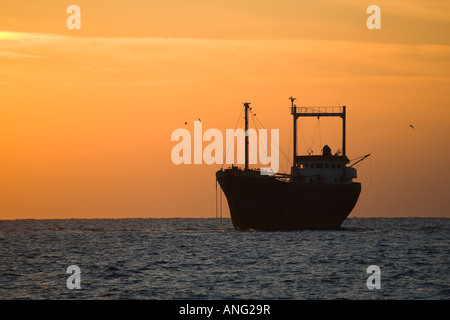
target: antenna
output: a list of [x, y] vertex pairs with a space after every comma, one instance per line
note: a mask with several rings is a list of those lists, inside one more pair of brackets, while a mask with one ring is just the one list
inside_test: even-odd
[[291, 100], [291, 106], [294, 107], [294, 101], [297, 100], [297, 99], [291, 96], [290, 98], [289, 96], [289, 100]]
[[245, 111], [245, 170], [248, 170], [249, 166], [247, 165], [249, 164], [248, 153], [249, 140], [248, 133], [248, 111], [250, 107], [250, 103], [244, 103]]
[[297, 166], [296, 165], [297, 147], [297, 125], [296, 127], [297, 118], [295, 115], [296, 111], [296, 107], [294, 104], [295, 98], [291, 96], [289, 99], [291, 100], [291, 114], [293, 114], [294, 115], [293, 120], [293, 167]]

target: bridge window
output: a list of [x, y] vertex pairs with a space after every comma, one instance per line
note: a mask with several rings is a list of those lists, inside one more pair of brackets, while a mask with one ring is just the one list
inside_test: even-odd
[[325, 168], [329, 168], [330, 166], [327, 162], [325, 165]]
[[323, 164], [321, 163], [317, 163], [316, 166], [316, 168], [323, 168]]

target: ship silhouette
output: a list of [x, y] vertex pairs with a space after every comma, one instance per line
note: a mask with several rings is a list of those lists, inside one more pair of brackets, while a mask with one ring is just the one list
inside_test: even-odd
[[[248, 163], [248, 134], [245, 135], [245, 164], [244, 168], [234, 166], [216, 171], [216, 178], [227, 200], [233, 226], [237, 230], [284, 231], [293, 230], [329, 230], [338, 229], [356, 205], [361, 191], [361, 183], [353, 181], [357, 176], [357, 171], [353, 166], [370, 155], [365, 155], [351, 165], [346, 155], [346, 106], [328, 107], [298, 107], [294, 104], [295, 98], [290, 97], [291, 103], [290, 111], [293, 117], [293, 154], [291, 174], [276, 173], [272, 175], [262, 175], [259, 169], [250, 169]], [[342, 147], [341, 152], [332, 155], [330, 147], [325, 145], [321, 155], [297, 155], [297, 121], [298, 117], [338, 117], [342, 119]], [[249, 103], [245, 103], [245, 133], [248, 129], [248, 119]]]

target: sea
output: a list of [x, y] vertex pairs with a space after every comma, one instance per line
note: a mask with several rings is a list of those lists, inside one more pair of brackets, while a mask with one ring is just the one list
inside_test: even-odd
[[235, 231], [229, 218], [141, 218], [129, 219], [0, 220], [0, 300], [256, 300], [448, 300], [450, 296], [450, 218], [348, 218], [337, 231], [301, 231], [279, 232]]

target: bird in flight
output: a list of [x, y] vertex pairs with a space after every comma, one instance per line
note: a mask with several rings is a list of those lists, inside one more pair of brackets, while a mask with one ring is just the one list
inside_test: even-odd
[[410, 124], [409, 126], [413, 129], [415, 129], [414, 126]]

